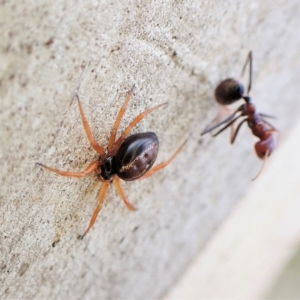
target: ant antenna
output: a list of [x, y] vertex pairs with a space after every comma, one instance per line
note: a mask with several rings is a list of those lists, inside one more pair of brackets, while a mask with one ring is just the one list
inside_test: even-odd
[[265, 156], [264, 157], [262, 165], [258, 173], [251, 181], [252, 181], [256, 180], [264, 168], [265, 165], [268, 157], [269, 157], [270, 152], [269, 148], [266, 152]]
[[248, 55], [242, 70], [241, 77], [243, 76], [246, 68], [249, 62], [249, 81], [247, 91], [247, 95], [249, 94], [251, 89], [252, 83], [252, 71], [253, 67], [252, 66], [252, 62], [253, 58], [252, 51], [250, 51]]

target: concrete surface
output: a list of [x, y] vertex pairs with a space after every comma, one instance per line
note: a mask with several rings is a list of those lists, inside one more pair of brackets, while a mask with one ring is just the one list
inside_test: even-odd
[[[251, 186], [250, 180], [260, 167], [261, 162], [254, 154], [253, 145], [256, 140], [245, 127], [241, 132], [234, 146], [230, 146], [228, 131], [215, 139], [206, 136], [200, 139], [200, 132], [217, 113], [218, 108], [213, 99], [213, 89], [220, 79], [239, 75], [247, 53], [252, 48], [254, 55], [254, 78], [252, 95], [259, 110], [279, 116], [273, 124], [281, 130], [281, 140], [299, 117], [300, 71], [300, 8], [297, 0], [277, 1], [114, 1], [51, 2], [47, 0], [22, 2], [14, 1], [0, 3], [1, 56], [0, 63], [0, 157], [2, 165], [0, 172], [1, 191], [0, 196], [0, 299], [7, 299], [123, 299], [160, 298], [170, 288], [192, 259]], [[96, 140], [102, 145], [106, 145], [113, 122], [127, 92], [135, 82], [135, 92], [121, 125], [122, 130], [138, 112], [168, 100], [169, 105], [151, 114], [136, 127], [133, 132], [156, 131], [161, 144], [158, 162], [168, 158], [185, 138], [190, 137], [186, 147], [169, 167], [147, 180], [122, 184], [130, 201], [139, 208], [138, 212], [127, 211], [114, 189], [110, 189], [103, 209], [94, 227], [82, 242], [75, 239], [85, 228], [96, 203], [99, 183], [93, 175], [84, 179], [65, 178], [42, 170], [34, 164], [38, 161], [64, 170], [82, 170], [96, 155], [89, 145], [83, 131], [77, 106], [72, 96], [78, 92]]]

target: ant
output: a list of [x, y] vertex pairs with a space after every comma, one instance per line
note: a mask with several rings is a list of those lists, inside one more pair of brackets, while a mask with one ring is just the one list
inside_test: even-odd
[[248, 64], [249, 64], [249, 81], [246, 94], [245, 89], [243, 84], [234, 78], [229, 78], [221, 81], [215, 90], [215, 98], [218, 103], [222, 105], [229, 105], [241, 99], [242, 99], [246, 102], [239, 106], [238, 109], [222, 121], [215, 125], [204, 129], [201, 134], [201, 136], [215, 129], [224, 124], [227, 124], [214, 134], [213, 133], [213, 138], [229, 127], [233, 125], [236, 121], [242, 117], [244, 117], [235, 130], [232, 131], [230, 142], [233, 144], [240, 129], [243, 123], [247, 122], [248, 125], [254, 136], [258, 137], [259, 141], [255, 145], [255, 150], [258, 157], [264, 160], [263, 164], [259, 172], [252, 180], [255, 180], [261, 172], [264, 166], [266, 160], [272, 153], [276, 145], [276, 140], [274, 134], [278, 131], [270, 123], [265, 120], [265, 118], [275, 118], [272, 116], [257, 112], [249, 94], [251, 89], [252, 81], [252, 59], [253, 61], [252, 51], [250, 51], [248, 55], [244, 66], [242, 70], [242, 77]]
[[138, 133], [128, 136], [132, 128], [148, 114], [153, 111], [167, 104], [163, 103], [155, 106], [139, 114], [125, 129], [119, 138], [116, 141], [116, 135], [121, 119], [125, 112], [128, 103], [133, 93], [134, 85], [131, 90], [127, 93], [126, 99], [119, 112], [114, 123], [106, 150], [95, 141], [91, 132], [90, 127], [85, 117], [81, 103], [77, 94], [76, 95], [81, 118], [86, 135], [92, 147], [99, 155], [98, 159], [90, 163], [84, 171], [78, 172], [61, 171], [37, 162], [37, 164], [52, 172], [62, 176], [82, 178], [95, 172], [98, 178], [102, 183], [98, 198], [98, 202], [91, 218], [88, 226], [84, 233], [77, 238], [82, 239], [87, 234], [94, 224], [97, 217], [101, 209], [107, 191], [110, 184], [114, 183], [117, 191], [126, 206], [131, 210], [137, 210], [127, 199], [120, 183], [120, 179], [127, 181], [131, 181], [148, 177], [165, 167], [171, 162], [180, 151], [186, 142], [184, 142], [168, 160], [159, 164], [150, 170], [156, 159], [158, 153], [159, 143], [157, 135], [153, 132]]

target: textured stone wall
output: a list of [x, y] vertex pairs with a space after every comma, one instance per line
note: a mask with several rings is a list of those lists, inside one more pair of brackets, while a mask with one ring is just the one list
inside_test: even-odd
[[[213, 139], [209, 136], [200, 137], [200, 132], [213, 118], [219, 110], [213, 99], [213, 90], [218, 81], [229, 76], [238, 76], [250, 48], [254, 54], [254, 80], [251, 94], [259, 110], [279, 116], [273, 123], [280, 131], [280, 141], [299, 117], [300, 71], [300, 10], [298, 0], [267, 1], [100, 1], [30, 1], [26, 2], [13, 1], [0, 3], [1, 56], [0, 63], [0, 157], [2, 166], [0, 172], [0, 299], [67, 299], [126, 299], [159, 298], [169, 289], [233, 207], [252, 185], [250, 181], [262, 164], [253, 151], [254, 138], [246, 127], [240, 133], [234, 146], [229, 145], [229, 131]], [[121, 130], [138, 114], [149, 107], [168, 101], [168, 105], [150, 114], [132, 132], [155, 131], [160, 139], [160, 150], [157, 162], [167, 159], [187, 137], [188, 143], [172, 164], [152, 177], [145, 180], [123, 183], [128, 199], [140, 209], [134, 213], [125, 207], [113, 188], [109, 190], [103, 209], [94, 227], [82, 242], [76, 236], [84, 231], [95, 206], [100, 185], [94, 175], [81, 179], [61, 177], [41, 169], [34, 163], [39, 162], [64, 170], [81, 170], [97, 156], [88, 143], [82, 127], [74, 94], [78, 93], [95, 138], [102, 145], [106, 146], [113, 122], [127, 92], [133, 84], [137, 85], [121, 125]]]

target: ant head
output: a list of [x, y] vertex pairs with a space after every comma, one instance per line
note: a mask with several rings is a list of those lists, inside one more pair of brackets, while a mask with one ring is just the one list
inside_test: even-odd
[[222, 105], [228, 105], [233, 103], [236, 101], [241, 99], [244, 95], [244, 85], [235, 79], [231, 78], [223, 80], [216, 88], [215, 91], [215, 97], [217, 102]]

